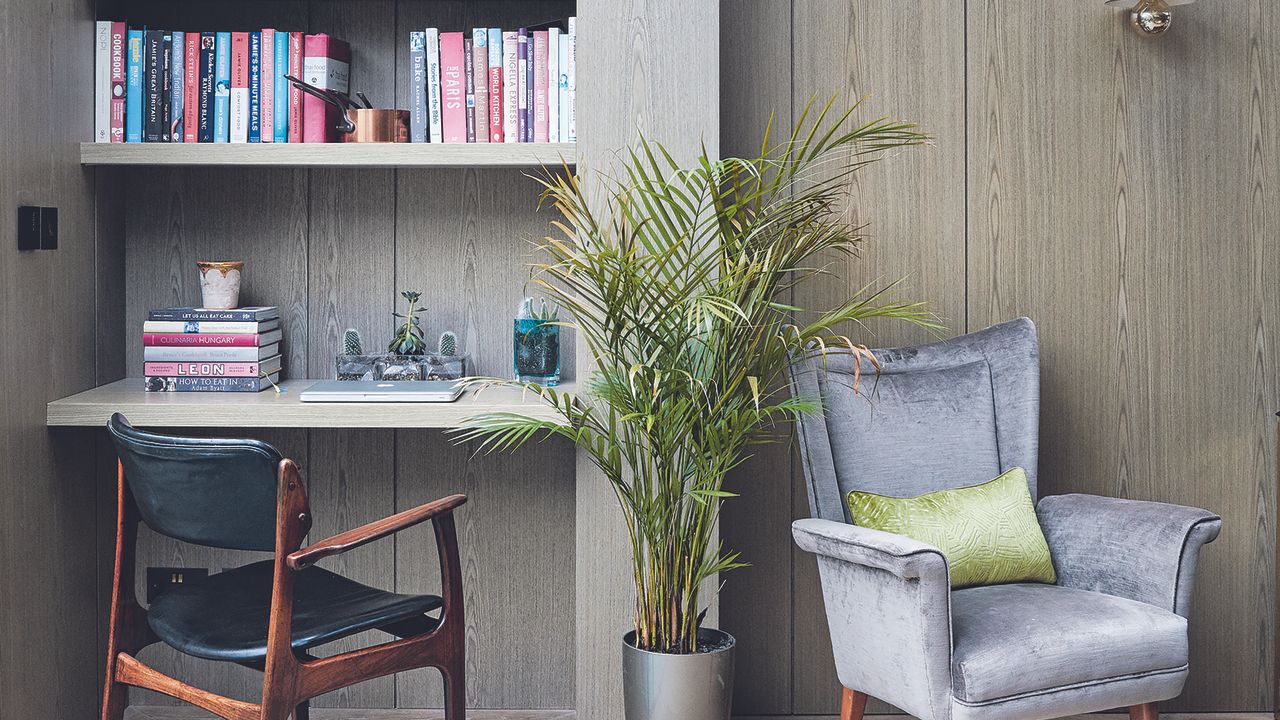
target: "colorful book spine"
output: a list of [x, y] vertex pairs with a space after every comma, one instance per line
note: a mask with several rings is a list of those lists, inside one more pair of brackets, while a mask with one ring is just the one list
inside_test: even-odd
[[180, 333], [191, 334], [203, 333], [220, 334], [261, 334], [278, 328], [279, 324], [277, 319], [260, 322], [252, 321], [212, 321], [146, 320], [143, 325], [144, 333], [176, 334]]
[[171, 69], [173, 49], [171, 32], [162, 34], [161, 61], [159, 68], [161, 80], [161, 142], [171, 142], [172, 136]]
[[547, 37], [546, 72], [545, 92], [546, 96], [548, 142], [559, 142], [559, 40], [560, 32], [558, 28], [554, 27], [548, 29]]
[[185, 35], [183, 52], [184, 58], [183, 143], [198, 143], [200, 95], [200, 47], [201, 33], [190, 32]]
[[537, 54], [536, 38], [533, 31], [530, 31], [527, 38], [526, 49], [526, 113], [527, 117], [526, 124], [525, 142], [533, 142], [535, 133], [536, 97], [536, 88], [535, 79], [538, 55]]
[[533, 77], [534, 107], [534, 142], [544, 143], [548, 142], [549, 133], [548, 96], [548, 31], [541, 30], [534, 33], [534, 44], [535, 50], [533, 63], [534, 67]]
[[[287, 143], [301, 143], [303, 139], [303, 91], [289, 83], [288, 130]], [[303, 61], [304, 35], [300, 32], [290, 32], [289, 37], [289, 74], [296, 78], [303, 78]]]
[[274, 108], [273, 112], [274, 130], [274, 142], [279, 143], [285, 143], [289, 141], [289, 126], [290, 118], [289, 95], [292, 85], [283, 77], [290, 73], [289, 32], [277, 32], [275, 36]]
[[259, 109], [260, 133], [260, 141], [264, 143], [274, 143], [274, 111], [275, 99], [274, 94], [275, 72], [275, 30], [267, 28], [260, 30], [260, 57], [259, 62], [260, 84]]
[[94, 143], [110, 143], [111, 104], [111, 21], [97, 21], [95, 25], [95, 68], [94, 91], [95, 104], [94, 119]]
[[444, 143], [465, 143], [467, 130], [465, 96], [465, 82], [466, 78], [464, 54], [464, 40], [462, 32], [445, 32], [440, 34], [441, 85], [443, 137]]
[[278, 381], [278, 373], [265, 378], [227, 377], [172, 377], [150, 376], [145, 378], [144, 387], [147, 392], [258, 392], [271, 387], [273, 383]]
[[216, 49], [213, 118], [213, 143], [228, 143], [229, 134], [231, 71], [231, 51], [232, 37], [230, 32], [216, 32]]
[[506, 31], [501, 34], [503, 38], [502, 47], [502, 69], [503, 141], [507, 143], [519, 142], [518, 115], [519, 111], [518, 90], [518, 40], [517, 33], [513, 31]]
[[568, 88], [568, 110], [569, 116], [567, 129], [568, 133], [566, 137], [562, 138], [564, 142], [576, 142], [576, 17], [570, 17], [568, 21], [569, 40], [568, 55], [568, 70], [567, 74]]
[[249, 377], [256, 378], [265, 373], [269, 375], [279, 371], [280, 363], [279, 358], [266, 362], [250, 362], [238, 363], [216, 362], [144, 362], [144, 375], [149, 376], [174, 377]]
[[558, 39], [558, 73], [557, 82], [558, 128], [558, 141], [567, 143], [569, 136], [569, 125], [568, 78], [569, 34], [560, 32]]
[[143, 97], [144, 107], [144, 142], [160, 142], [164, 129], [164, 62], [163, 58], [164, 46], [164, 32], [157, 30], [147, 30], [144, 35], [144, 93]]
[[231, 66], [229, 108], [229, 142], [234, 143], [247, 143], [249, 127], [249, 102], [250, 98], [249, 79], [249, 32], [233, 32], [231, 39]]
[[262, 118], [261, 113], [262, 90], [261, 79], [261, 55], [262, 45], [261, 32], [249, 32], [248, 43], [248, 113], [247, 142], [252, 143], [259, 143], [261, 139]]
[[486, 28], [476, 28], [472, 33], [471, 84], [473, 98], [472, 103], [472, 112], [474, 120], [474, 142], [486, 143], [490, 141], [489, 123], [488, 62], [488, 32]]
[[144, 34], [142, 30], [129, 29], [128, 34], [127, 57], [127, 88], [126, 93], [125, 136], [126, 142], [134, 143], [143, 142], [143, 52]]
[[170, 100], [169, 119], [169, 134], [171, 142], [180, 143], [185, 141], [184, 120], [185, 122], [186, 76], [185, 62], [186, 58], [186, 32], [174, 30], [171, 34], [170, 69], [169, 73], [170, 81], [169, 96]]
[[143, 333], [144, 346], [204, 347], [209, 346], [251, 347], [277, 343], [280, 339], [282, 333], [278, 330], [260, 334], [198, 333]]
[[476, 102], [473, 69], [473, 41], [471, 36], [464, 36], [463, 43], [462, 68], [464, 91], [465, 133], [466, 143], [476, 143], [476, 127], [475, 106]]
[[426, 28], [425, 33], [425, 48], [427, 68], [428, 102], [428, 125], [430, 142], [437, 143], [443, 142], [443, 118], [442, 113], [440, 40], [438, 28]]
[[518, 106], [517, 121], [518, 125], [517, 134], [520, 142], [528, 142], [529, 130], [528, 102], [529, 98], [528, 53], [528, 37], [526, 28], [519, 28], [517, 36], [518, 67], [517, 72], [517, 86]]
[[[305, 36], [303, 54], [303, 80], [321, 89], [334, 90], [345, 94], [349, 92], [350, 50], [346, 42], [321, 33]], [[309, 94], [303, 98], [303, 142], [310, 143], [337, 142], [339, 112], [337, 108]]]
[[213, 143], [215, 136], [216, 77], [216, 33], [203, 31], [200, 35], [199, 60], [199, 88], [197, 141], [201, 143]]
[[409, 36], [410, 141], [414, 143], [425, 143], [428, 139], [428, 127], [427, 116], [425, 31], [412, 31]]
[[488, 33], [488, 73], [487, 86], [488, 90], [489, 132], [490, 142], [497, 143], [504, 142], [503, 73], [503, 34], [500, 28], [489, 28]]
[[273, 344], [260, 347], [189, 347], [167, 346], [144, 346], [143, 351], [143, 359], [147, 362], [261, 362], [279, 355], [279, 344]]
[[262, 307], [245, 307], [233, 310], [210, 309], [200, 308], [171, 308], [153, 309], [148, 312], [147, 320], [186, 321], [194, 321], [207, 322], [213, 321], [228, 322], [264, 322], [279, 318], [279, 310], [275, 307], [266, 306]]
[[117, 143], [123, 142], [125, 138], [125, 122], [127, 77], [126, 60], [127, 28], [124, 22], [112, 22], [110, 42], [110, 113], [109, 124], [110, 142]]

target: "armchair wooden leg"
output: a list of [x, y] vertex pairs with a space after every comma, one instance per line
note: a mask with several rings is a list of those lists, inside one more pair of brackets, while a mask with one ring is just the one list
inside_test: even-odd
[[864, 693], [844, 688], [842, 694], [841, 711], [840, 720], [862, 720], [864, 714], [868, 696]]
[[1130, 706], [1129, 711], [1130, 720], [1158, 720], [1159, 715], [1157, 705], [1155, 702], [1138, 705]]
[[309, 700], [303, 702], [296, 706], [293, 716], [293, 720], [309, 720]]
[[445, 720], [465, 720], [466, 705], [465, 688], [465, 671], [462, 661], [452, 661], [448, 665], [440, 667], [444, 683], [445, 703]]

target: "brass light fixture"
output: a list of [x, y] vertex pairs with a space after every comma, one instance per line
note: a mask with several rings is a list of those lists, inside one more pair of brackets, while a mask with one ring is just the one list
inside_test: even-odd
[[1172, 21], [1171, 7], [1179, 5], [1189, 4], [1195, 0], [1105, 0], [1107, 5], [1115, 7], [1128, 11], [1130, 21], [1136, 29], [1147, 35], [1157, 35], [1162, 34], [1170, 28]]

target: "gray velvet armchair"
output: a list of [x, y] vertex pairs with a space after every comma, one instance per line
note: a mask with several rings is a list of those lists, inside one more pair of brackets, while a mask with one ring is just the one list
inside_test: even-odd
[[[1179, 695], [1188, 670], [1187, 618], [1198, 552], [1219, 533], [1221, 519], [1207, 511], [1173, 505], [1075, 494], [1042, 498], [1036, 508], [1057, 570], [1057, 585], [1023, 583], [951, 590], [946, 559], [938, 549], [910, 538], [851, 525], [843, 497], [854, 488], [898, 497], [982, 483], [1017, 465], [1025, 468], [1033, 500], [1036, 496], [1039, 401], [1038, 349], [1033, 323], [1024, 318], [937, 344], [875, 352], [883, 367], [877, 381], [863, 368], [864, 395], [852, 393], [852, 358], [834, 353], [794, 365], [791, 380], [794, 394], [822, 398], [825, 412], [802, 420], [799, 435], [813, 518], [795, 521], [792, 533], [799, 546], [817, 557], [839, 680], [844, 687], [842, 719], [860, 719], [868, 695], [890, 703], [923, 720], [1037, 720], [1128, 706], [1132, 718], [1155, 720], [1157, 702]], [[874, 398], [869, 403], [864, 391], [874, 385]]]

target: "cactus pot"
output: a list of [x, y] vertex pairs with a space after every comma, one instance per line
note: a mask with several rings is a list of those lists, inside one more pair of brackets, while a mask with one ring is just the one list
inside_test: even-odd
[[623, 638], [623, 660], [625, 711], [625, 720], [729, 720], [732, 700], [735, 638], [720, 630], [704, 628], [698, 630], [699, 645], [709, 649], [704, 652], [681, 654], [656, 653], [639, 649], [635, 646], [635, 631], [629, 632]]

